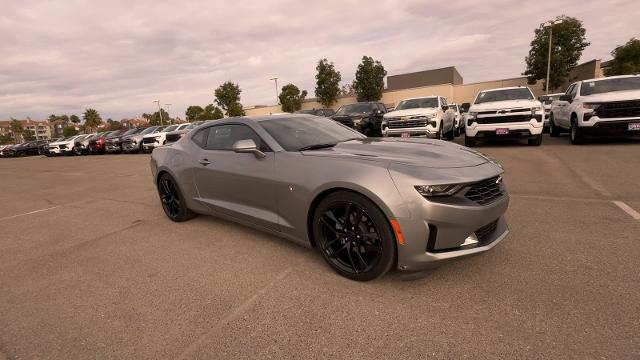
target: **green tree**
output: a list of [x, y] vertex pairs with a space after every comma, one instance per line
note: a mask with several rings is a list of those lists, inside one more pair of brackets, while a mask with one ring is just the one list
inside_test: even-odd
[[640, 40], [632, 37], [626, 44], [617, 46], [611, 53], [613, 59], [609, 62], [609, 66], [605, 70], [605, 75], [608, 76], [622, 75], [635, 74], [640, 72]]
[[336, 70], [333, 63], [324, 58], [318, 61], [316, 68], [317, 73], [315, 77], [316, 81], [315, 95], [320, 103], [327, 107], [329, 107], [336, 102], [340, 92], [340, 88], [339, 84], [342, 78], [340, 72]]
[[13, 140], [11, 134], [7, 134], [9, 133], [5, 134], [1, 134], [0, 137], [0, 145], [3, 145], [11, 143]]
[[215, 100], [216, 104], [222, 108], [227, 116], [244, 116], [245, 114], [242, 106], [240, 102], [240, 98], [241, 90], [239, 86], [230, 81], [227, 81], [218, 87], [215, 91]]
[[111, 131], [116, 130], [122, 129], [124, 126], [120, 121], [116, 121], [110, 118], [107, 121], [107, 126], [105, 130]]
[[78, 134], [78, 131], [72, 126], [68, 126], [63, 129], [63, 135], [64, 137], [68, 137], [73, 136]]
[[22, 135], [24, 132], [24, 128], [21, 123], [17, 120], [13, 118], [11, 118], [10, 127], [10, 129], [13, 134], [14, 138], [14, 142], [17, 143], [18, 141], [18, 137]]
[[28, 129], [24, 129], [23, 133], [22, 134], [23, 141], [27, 142], [30, 141], [36, 140], [34, 132], [36, 131]]
[[224, 118], [224, 114], [222, 110], [218, 107], [213, 105], [214, 104], [208, 104], [204, 108], [199, 120], [213, 120], [220, 119]]
[[200, 106], [195, 105], [197, 106], [189, 106], [186, 111], [185, 113], [186, 117], [186, 120], [190, 122], [197, 121], [199, 120], [202, 115], [204, 111], [204, 109]]
[[[171, 119], [170, 119], [169, 115], [165, 110], [161, 108], [160, 110], [162, 114], [162, 117], [160, 116], [160, 112], [157, 111], [150, 115], [149, 116], [149, 124], [154, 126], [161, 125], [166, 125], [170, 124]], [[149, 115], [147, 114], [143, 114], [143, 118], [145, 115]]]
[[572, 17], [560, 16], [555, 19], [563, 22], [545, 27], [545, 23], [541, 23], [538, 28], [534, 30], [534, 38], [531, 43], [529, 53], [525, 59], [526, 65], [526, 71], [522, 74], [527, 76], [529, 84], [533, 84], [537, 81], [543, 79], [543, 84], [546, 89], [547, 68], [549, 49], [549, 39], [551, 27], [553, 29], [552, 40], [551, 63], [551, 70], [549, 74], [549, 89], [555, 89], [570, 80], [569, 77], [570, 72], [577, 64], [581, 56], [584, 49], [591, 44], [586, 39], [586, 31], [581, 21]]
[[77, 115], [74, 114], [69, 117], [71, 118], [69, 118], [72, 123], [76, 124], [76, 125], [80, 123], [81, 120], [80, 119]]
[[281, 104], [281, 107], [284, 112], [289, 112], [291, 113], [301, 109], [302, 103], [307, 95], [307, 90], [300, 91], [298, 87], [293, 84], [287, 84], [282, 87], [281, 92], [279, 96], [279, 100]]
[[356, 94], [358, 101], [377, 101], [381, 99], [384, 88], [384, 78], [387, 73], [380, 61], [375, 60], [371, 57], [363, 56], [362, 61], [358, 66], [353, 83], [353, 88]]
[[91, 108], [87, 108], [84, 113], [83, 116], [85, 123], [85, 127], [89, 129], [92, 132], [96, 131], [96, 130], [101, 123], [102, 125], [102, 119], [100, 115], [97, 110]]

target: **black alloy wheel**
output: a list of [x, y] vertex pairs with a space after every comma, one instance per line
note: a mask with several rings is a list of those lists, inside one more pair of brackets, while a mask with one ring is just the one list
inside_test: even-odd
[[178, 186], [174, 179], [168, 173], [163, 173], [158, 182], [158, 190], [163, 209], [165, 213], [172, 221], [179, 222], [185, 221], [192, 218], [195, 214], [187, 208]]
[[326, 262], [339, 274], [353, 280], [360, 281], [372, 280], [381, 276], [388, 272], [394, 264], [396, 256], [395, 238], [385, 215], [367, 198], [358, 194], [346, 191], [339, 191], [328, 196], [322, 200], [315, 212], [313, 222], [313, 232], [316, 245]]

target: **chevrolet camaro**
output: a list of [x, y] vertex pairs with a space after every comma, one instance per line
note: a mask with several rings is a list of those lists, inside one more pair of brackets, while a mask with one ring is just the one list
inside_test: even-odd
[[231, 118], [202, 124], [176, 142], [153, 150], [150, 166], [164, 212], [172, 220], [178, 222], [188, 220], [197, 214], [214, 215], [269, 232], [316, 249], [336, 272], [350, 279], [364, 281], [378, 278], [393, 268], [408, 272], [420, 271], [437, 264], [490, 250], [509, 233], [504, 215], [510, 199], [502, 179], [503, 168], [492, 159], [480, 153], [454, 143], [420, 138], [368, 138], [352, 129], [327, 118], [290, 114]]

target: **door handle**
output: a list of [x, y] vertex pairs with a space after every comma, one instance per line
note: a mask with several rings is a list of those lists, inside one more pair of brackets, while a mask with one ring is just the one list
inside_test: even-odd
[[206, 166], [210, 164], [211, 162], [207, 159], [203, 159], [199, 160], [199, 163], [204, 166]]

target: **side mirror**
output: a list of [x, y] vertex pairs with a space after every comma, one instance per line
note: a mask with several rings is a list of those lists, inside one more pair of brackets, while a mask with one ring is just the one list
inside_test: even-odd
[[449, 109], [447, 105], [442, 105], [441, 107], [444, 112], [445, 110], [445, 112]]
[[559, 100], [562, 101], [572, 102], [573, 99], [572, 99], [570, 95], [568, 95], [564, 94], [560, 96]]
[[234, 152], [239, 153], [250, 153], [254, 154], [258, 158], [263, 158], [267, 155], [258, 149], [256, 143], [251, 139], [246, 139], [244, 140], [240, 140], [235, 143], [232, 148]]

